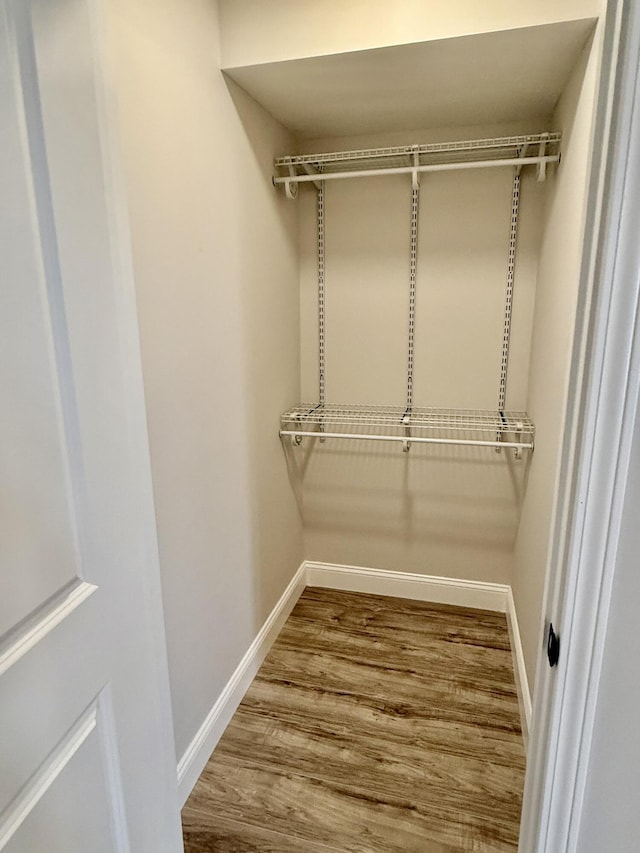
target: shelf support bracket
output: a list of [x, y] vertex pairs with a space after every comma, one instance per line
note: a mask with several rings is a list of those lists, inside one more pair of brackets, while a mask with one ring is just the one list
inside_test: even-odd
[[402, 417], [402, 422], [404, 426], [404, 430], [406, 438], [402, 441], [402, 448], [403, 452], [408, 453], [410, 449], [411, 445], [410, 439], [411, 435], [410, 420], [410, 416], [408, 412]]
[[296, 199], [298, 195], [298, 182], [295, 180], [297, 176], [295, 168], [291, 165], [289, 165], [289, 178], [285, 178], [285, 192], [288, 199]]
[[[519, 159], [524, 160], [527, 155], [528, 144], [525, 142], [522, 147], [519, 153]], [[518, 177], [521, 175], [522, 165], [517, 165], [515, 168], [515, 172]]]
[[[538, 182], [544, 182], [546, 179], [546, 160], [542, 160], [537, 164], [536, 171], [536, 177]], [[538, 155], [540, 158], [544, 158], [546, 153], [546, 148], [549, 136], [549, 134], [547, 133], [542, 135], [543, 138], [539, 141]]]
[[[516, 424], [516, 441], [521, 443], [522, 439], [521, 435], [524, 427], [522, 422], [518, 421]], [[523, 453], [521, 446], [517, 446], [514, 450], [514, 458], [521, 461]]]
[[412, 185], [412, 189], [415, 191], [419, 190], [420, 186], [420, 173], [419, 169], [420, 165], [419, 158], [419, 151], [416, 145], [416, 150], [414, 150], [413, 155]]
[[[304, 163], [303, 166], [304, 169], [307, 174], [313, 176], [318, 174], [318, 171], [308, 163]], [[318, 191], [319, 191], [322, 185], [322, 181], [313, 181], [313, 184]]]

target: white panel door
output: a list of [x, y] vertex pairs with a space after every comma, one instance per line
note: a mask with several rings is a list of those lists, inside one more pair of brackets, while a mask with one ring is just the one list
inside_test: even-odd
[[182, 849], [149, 464], [131, 265], [126, 249], [126, 222], [119, 204], [108, 106], [102, 73], [100, 24], [93, 0], [0, 0], [0, 849], [20, 853], [172, 853]]

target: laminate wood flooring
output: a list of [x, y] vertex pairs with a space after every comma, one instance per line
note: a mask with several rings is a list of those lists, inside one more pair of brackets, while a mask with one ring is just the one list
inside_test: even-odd
[[186, 853], [433, 853], [480, 853], [517, 851], [525, 763], [518, 704], [506, 622], [503, 614], [385, 597], [306, 588], [209, 761], [184, 808], [183, 823]]

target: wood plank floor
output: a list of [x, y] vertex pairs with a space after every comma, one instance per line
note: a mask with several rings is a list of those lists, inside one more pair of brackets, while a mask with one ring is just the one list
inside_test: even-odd
[[182, 813], [186, 853], [348, 853], [476, 853], [482, 851], [516, 851], [525, 765], [518, 706], [506, 621], [503, 614], [376, 596], [307, 588], [296, 606], [202, 774]]

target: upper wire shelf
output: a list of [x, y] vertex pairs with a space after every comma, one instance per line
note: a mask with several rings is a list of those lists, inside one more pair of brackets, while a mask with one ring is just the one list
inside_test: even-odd
[[559, 162], [561, 136], [559, 132], [536, 134], [403, 146], [285, 156], [275, 159], [276, 174], [273, 184], [284, 184], [288, 190], [292, 184], [341, 178], [362, 177], [369, 175], [396, 174], [509, 165], [520, 166], [535, 164], [538, 168], [538, 178], [543, 181], [547, 164]]
[[309, 403], [294, 407], [281, 416], [280, 436], [290, 436], [298, 445], [304, 437], [388, 441], [402, 442], [406, 450], [411, 443], [474, 446], [534, 450], [535, 425], [525, 412], [499, 412], [491, 410], [411, 407], [387, 407], [352, 405], [324, 405]]

